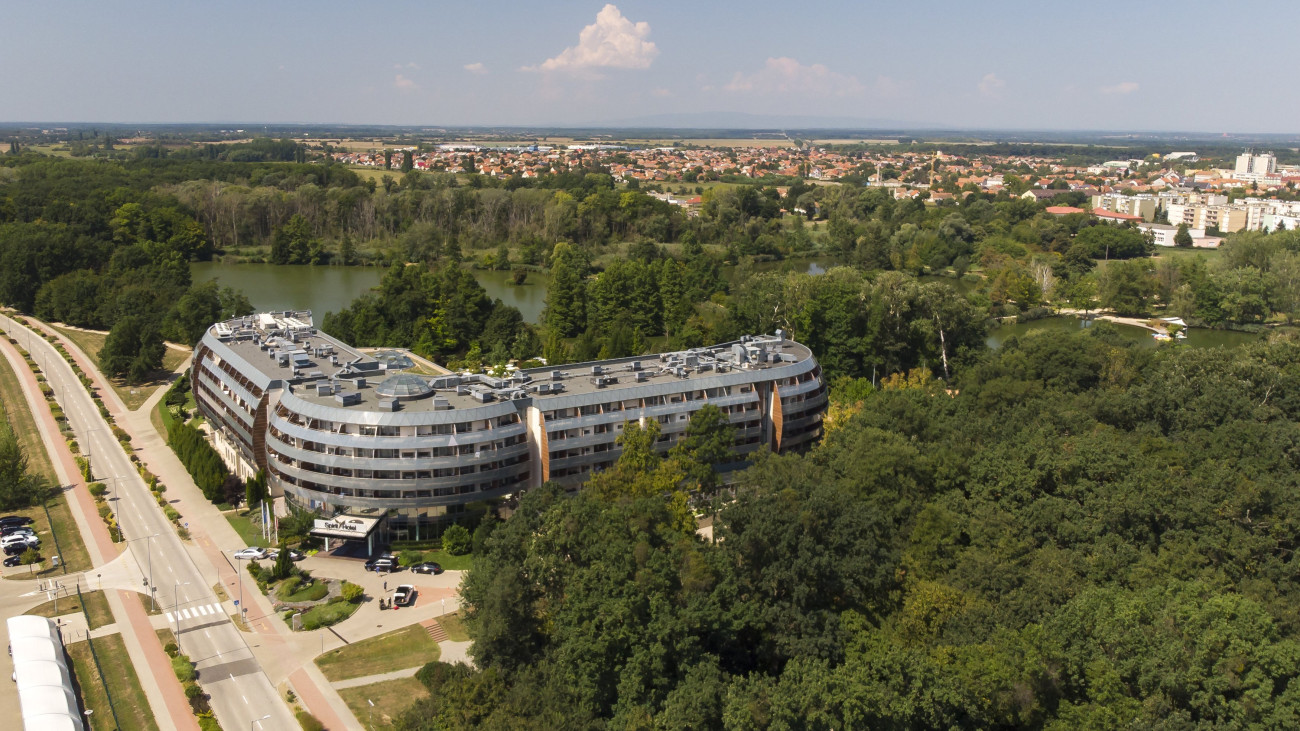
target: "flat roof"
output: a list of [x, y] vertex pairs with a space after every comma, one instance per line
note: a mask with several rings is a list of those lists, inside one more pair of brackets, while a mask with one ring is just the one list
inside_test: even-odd
[[[737, 383], [762, 380], [761, 376], [745, 377], [772, 368], [812, 359], [811, 350], [781, 334], [744, 337], [736, 341], [694, 349], [507, 372], [501, 379], [487, 374], [456, 373], [429, 376], [399, 367], [412, 362], [391, 351], [372, 356], [314, 329], [309, 311], [263, 313], [215, 324], [208, 331], [227, 351], [256, 371], [264, 382], [281, 381], [293, 396], [311, 405], [365, 412], [423, 412], [481, 408], [497, 404], [499, 413], [507, 413], [499, 406], [520, 396], [543, 400], [606, 392], [616, 401], [620, 390], [643, 388], [661, 392], [685, 390], [680, 382], [701, 382], [701, 388], [714, 387], [721, 381]], [[397, 398], [397, 409], [392, 408], [393, 394], [381, 386], [390, 378], [411, 380], [417, 377], [431, 387], [431, 392], [417, 398]], [[408, 386], [397, 393], [414, 396], [419, 390]], [[319, 386], [328, 386], [327, 392], [318, 392]]]

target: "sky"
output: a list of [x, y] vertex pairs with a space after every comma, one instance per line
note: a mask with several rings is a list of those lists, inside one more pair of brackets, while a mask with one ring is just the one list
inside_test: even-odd
[[397, 0], [343, 1], [7, 0], [0, 28], [0, 121], [165, 123], [169, 122], [568, 126], [611, 125], [653, 117], [726, 113], [832, 118], [963, 129], [1034, 129], [1300, 133], [1300, 82], [1289, 47], [1300, 24], [1300, 2], [1147, 1], [1129, 3], [820, 1], [814, 2], [631, 0], [584, 2]]

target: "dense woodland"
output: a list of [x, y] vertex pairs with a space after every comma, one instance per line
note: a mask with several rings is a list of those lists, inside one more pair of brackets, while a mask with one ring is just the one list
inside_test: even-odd
[[[1150, 256], [1152, 244], [1137, 230], [1046, 214], [1041, 203], [975, 192], [938, 207], [855, 186], [748, 186], [708, 188], [698, 217], [614, 182], [597, 167], [533, 181], [412, 173], [376, 184], [339, 165], [308, 163], [300, 146], [266, 142], [172, 152], [146, 147], [124, 160], [56, 160], [27, 153], [0, 160], [0, 301], [48, 319], [111, 330], [102, 360], [115, 373], [139, 378], [161, 360], [160, 338], [194, 342], [210, 322], [251, 309], [239, 292], [190, 282], [188, 262], [222, 253], [282, 263], [374, 263], [389, 266], [379, 288], [323, 319], [322, 328], [357, 346], [402, 346], [458, 366], [491, 365], [543, 355], [553, 364], [705, 344], [781, 328], [812, 348], [833, 384], [827, 439], [807, 454], [762, 458], [709, 508], [727, 429], [707, 412], [667, 457], [654, 452], [655, 425], [625, 430], [622, 461], [572, 497], [548, 486], [524, 495], [514, 516], [491, 530], [464, 587], [476, 669], [432, 663], [418, 675], [432, 692], [398, 720], [403, 729], [490, 728], [1292, 728], [1300, 725], [1300, 586], [1295, 565], [1300, 344], [1284, 334], [1243, 350], [1133, 349], [1103, 324], [1082, 335], [1043, 334], [984, 348], [990, 316], [1034, 316], [1046, 304], [1182, 315], [1195, 324], [1254, 326], [1294, 319], [1300, 309], [1300, 233], [1235, 235], [1214, 258]], [[465, 265], [548, 267], [552, 282], [540, 326], [485, 294]], [[229, 499], [237, 488], [189, 432], [170, 436], [211, 499]], [[747, 262], [813, 252], [833, 254], [846, 264], [823, 274], [753, 273]], [[971, 293], [914, 275], [941, 272], [975, 281]], [[696, 535], [695, 509], [714, 513], [714, 541]], [[782, 213], [792, 195], [804, 215]]]
[[1126, 347], [1103, 325], [1086, 334], [1029, 336], [974, 361], [955, 378], [956, 394], [920, 379], [874, 392], [865, 384], [839, 384], [830, 436], [809, 454], [764, 458], [742, 476], [735, 499], [718, 512], [712, 542], [697, 535], [678, 495], [648, 495], [638, 475], [658, 473], [662, 465], [610, 471], [600, 487], [570, 497], [549, 488], [527, 493], [514, 516], [494, 531], [464, 585], [476, 669], [433, 663], [418, 675], [432, 692], [398, 722], [405, 729], [492, 728], [1287, 728], [1300, 724], [1300, 588], [1294, 563], [1300, 504], [1297, 488], [1300, 344], [1286, 339], [1241, 350], [1143, 350]]

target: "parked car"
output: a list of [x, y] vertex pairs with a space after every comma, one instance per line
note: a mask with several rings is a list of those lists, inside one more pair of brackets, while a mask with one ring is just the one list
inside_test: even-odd
[[20, 526], [33, 524], [35, 522], [32, 518], [24, 516], [17, 516], [12, 515], [0, 517], [0, 527], [12, 525]]
[[[296, 562], [303, 560], [306, 556], [302, 553], [293, 549], [285, 549], [288, 550], [291, 561]], [[272, 560], [277, 560], [281, 549], [277, 548], [268, 549], [268, 558]]]
[[395, 591], [393, 597], [394, 606], [409, 606], [413, 605], [416, 595], [415, 588], [411, 585], [399, 585]]
[[20, 555], [30, 547], [23, 543], [19, 542], [14, 544], [4, 545], [0, 548], [6, 556], [15, 556]]
[[12, 535], [3, 537], [0, 541], [0, 545], [8, 546], [21, 544], [31, 546], [39, 545], [40, 540], [37, 536], [30, 534], [14, 534]]
[[19, 526], [16, 525], [0, 528], [0, 536], [6, 537], [10, 535], [18, 534], [35, 535], [35, 533], [29, 526]]
[[5, 557], [3, 564], [4, 567], [15, 567], [21, 565], [21, 554]]
[[368, 560], [364, 565], [365, 570], [372, 571], [390, 573], [400, 569], [396, 558], [384, 556]]
[[268, 551], [264, 548], [258, 547], [249, 547], [235, 552], [234, 557], [240, 560], [259, 560], [266, 559], [269, 555]]
[[421, 574], [430, 574], [435, 575], [443, 573], [443, 569], [438, 563], [430, 562], [422, 562], [424, 563], [415, 564], [409, 567], [410, 572]]

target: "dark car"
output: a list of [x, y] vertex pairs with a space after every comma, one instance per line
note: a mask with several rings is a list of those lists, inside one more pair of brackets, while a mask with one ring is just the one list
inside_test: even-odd
[[4, 559], [3, 564], [4, 567], [16, 567], [21, 565], [21, 555], [14, 555], [8, 557]]
[[410, 572], [421, 574], [431, 574], [435, 575], [443, 573], [443, 569], [438, 563], [430, 562], [423, 562], [409, 567]]
[[391, 557], [379, 557], [367, 561], [364, 565], [365, 570], [370, 571], [392, 573], [400, 568], [396, 559]]
[[0, 518], [0, 527], [17, 526], [21, 526], [33, 524], [35, 522], [32, 518], [24, 516], [5, 516]]
[[0, 527], [0, 537], [7, 536], [14, 534], [18, 534], [35, 535], [34, 531], [28, 526], [11, 525]]
[[395, 606], [409, 606], [413, 605], [416, 596], [416, 592], [414, 587], [410, 585], [401, 585], [394, 591], [393, 600]]
[[27, 550], [29, 546], [22, 544], [15, 544], [11, 545], [3, 546], [3, 553], [7, 556], [13, 557], [14, 556], [19, 556]]

